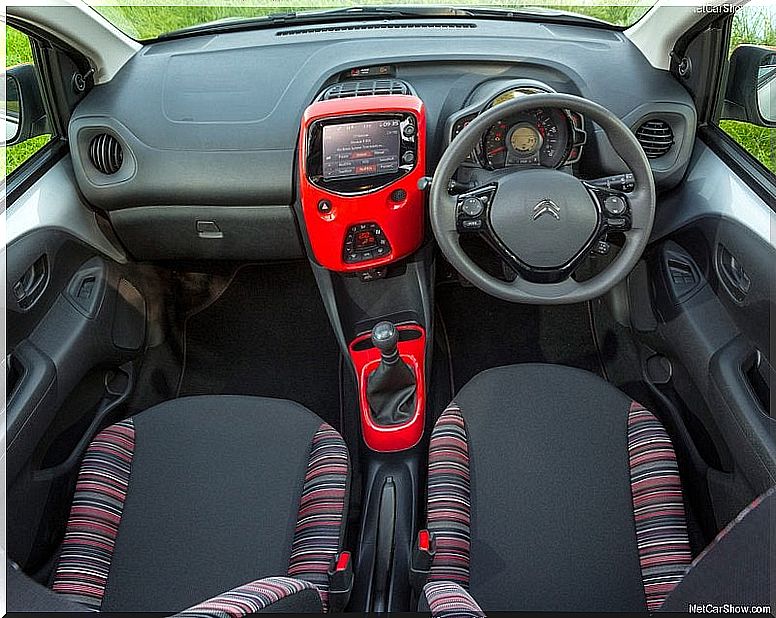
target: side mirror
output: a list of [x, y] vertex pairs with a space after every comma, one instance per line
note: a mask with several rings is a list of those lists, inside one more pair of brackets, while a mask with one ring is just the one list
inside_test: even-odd
[[776, 49], [752, 45], [740, 45], [733, 52], [730, 59], [728, 80], [722, 114], [723, 119], [739, 120], [766, 127], [776, 127]]
[[31, 64], [27, 63], [14, 66], [6, 70], [6, 81], [4, 105], [5, 127], [4, 141], [2, 145], [11, 146], [48, 132], [48, 122], [39, 84], [36, 68]]
[[18, 82], [14, 77], [6, 74], [5, 104], [4, 108], [5, 122], [5, 133], [4, 144], [10, 145], [16, 143], [21, 130], [21, 99]]

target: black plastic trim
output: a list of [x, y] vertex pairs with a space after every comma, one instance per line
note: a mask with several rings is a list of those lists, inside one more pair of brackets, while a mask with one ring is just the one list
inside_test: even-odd
[[56, 369], [53, 361], [33, 344], [28, 339], [16, 346], [11, 356], [14, 360], [18, 362], [22, 370], [18, 383], [10, 395], [7, 409], [8, 451], [13, 451], [17, 445], [17, 439], [28, 424], [34, 419], [36, 411], [41, 403], [45, 400], [56, 380]]
[[724, 97], [721, 86], [727, 74], [727, 60], [725, 52], [730, 39], [730, 33], [733, 13], [720, 19], [718, 14], [711, 14], [701, 20], [679, 38], [671, 53], [671, 65], [670, 69], [673, 76], [686, 87], [685, 80], [679, 75], [678, 70], [681, 59], [686, 56], [691, 46], [701, 35], [715, 28], [722, 30], [723, 36], [719, 38], [717, 47], [713, 48], [705, 58], [700, 63], [696, 58], [694, 71], [705, 71], [709, 74], [709, 65], [713, 64], [716, 70], [708, 81], [707, 88], [701, 93], [694, 93], [688, 88], [693, 98], [698, 116], [699, 127], [711, 122], [721, 102], [720, 97]]

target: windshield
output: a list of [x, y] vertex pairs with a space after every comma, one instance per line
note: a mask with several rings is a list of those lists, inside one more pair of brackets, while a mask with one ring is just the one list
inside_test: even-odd
[[[417, 0], [408, 3], [373, 0], [349, 4], [339, 0], [308, 0], [308, 4], [288, 6], [281, 0], [255, 0], [247, 2], [235, 0], [197, 0], [197, 6], [192, 6], [184, 0], [143, 0], [139, 2], [117, 0], [112, 4], [106, 4], [104, 0], [86, 0], [91, 6], [127, 35], [139, 40], [152, 39], [169, 32], [219, 20], [249, 19], [278, 13], [327, 10], [360, 7], [386, 6], [397, 7], [404, 5], [416, 10], [425, 7], [441, 7], [438, 1], [425, 3]], [[616, 0], [556, 0], [545, 3], [531, 1], [497, 0], [462, 0], [443, 8], [461, 7], [526, 10], [538, 9], [558, 11], [596, 19], [615, 26], [627, 27], [633, 24], [647, 12], [653, 1], [627, 0], [620, 3]]]

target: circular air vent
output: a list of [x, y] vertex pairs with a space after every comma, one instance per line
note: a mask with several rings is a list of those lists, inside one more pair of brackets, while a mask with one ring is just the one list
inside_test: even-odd
[[121, 145], [115, 137], [106, 133], [102, 133], [93, 137], [90, 143], [89, 150], [89, 157], [91, 162], [97, 170], [106, 175], [112, 175], [120, 170], [123, 160], [123, 150]]
[[670, 151], [674, 143], [674, 135], [671, 127], [666, 121], [659, 119], [652, 119], [646, 121], [640, 125], [636, 132], [636, 136], [649, 159], [655, 159], [665, 155]]

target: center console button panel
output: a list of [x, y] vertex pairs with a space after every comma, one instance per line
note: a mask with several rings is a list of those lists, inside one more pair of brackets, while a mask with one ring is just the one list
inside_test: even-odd
[[368, 261], [381, 257], [389, 255], [391, 251], [391, 247], [378, 223], [370, 222], [352, 226], [347, 232], [343, 252], [343, 260], [347, 263], [356, 263]]
[[386, 265], [409, 255], [421, 246], [424, 234], [424, 196], [417, 183], [425, 174], [426, 119], [423, 102], [413, 94], [393, 94], [316, 101], [304, 111], [300, 136], [299, 151], [301, 211], [314, 260], [327, 269], [342, 272], [364, 271]]

